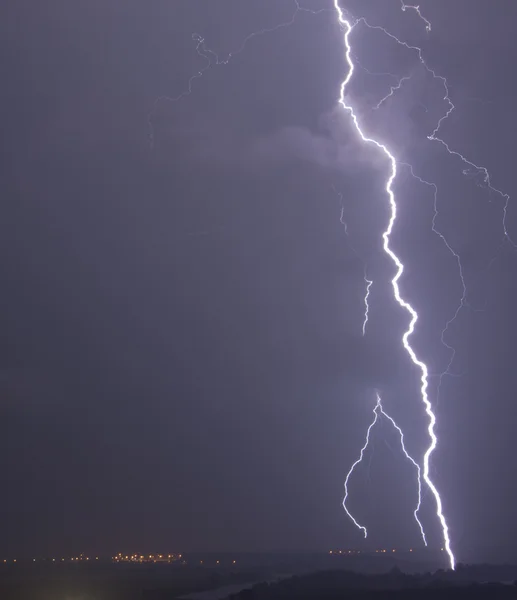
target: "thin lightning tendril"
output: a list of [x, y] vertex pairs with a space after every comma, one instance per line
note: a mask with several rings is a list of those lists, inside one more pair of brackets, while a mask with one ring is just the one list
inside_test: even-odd
[[[451, 549], [447, 522], [443, 513], [442, 501], [438, 490], [430, 477], [430, 458], [437, 445], [437, 438], [435, 432], [436, 417], [433, 411], [428, 395], [428, 369], [426, 364], [418, 358], [408, 340], [413, 333], [418, 319], [418, 312], [400, 295], [399, 280], [404, 271], [404, 265], [390, 247], [390, 240], [397, 214], [397, 204], [392, 186], [397, 174], [397, 162], [394, 156], [384, 144], [366, 135], [362, 130], [353, 107], [346, 102], [346, 90], [354, 72], [354, 64], [351, 57], [351, 49], [350, 36], [353, 29], [359, 22], [363, 22], [370, 27], [364, 19], [359, 19], [353, 24], [346, 18], [344, 12], [339, 5], [339, 0], [334, 0], [334, 6], [340, 23], [344, 28], [345, 57], [349, 68], [347, 76], [341, 84], [339, 102], [349, 114], [360, 137], [364, 142], [375, 146], [385, 154], [391, 166], [391, 171], [386, 183], [385, 189], [388, 195], [390, 208], [390, 217], [387, 228], [383, 233], [383, 249], [396, 266], [396, 273], [392, 280], [394, 296], [399, 305], [410, 314], [410, 322], [408, 328], [402, 336], [402, 344], [413, 362], [421, 372], [421, 397], [429, 420], [428, 431], [431, 442], [424, 455], [423, 462], [423, 478], [435, 498], [437, 516], [441, 524], [445, 547], [449, 557], [451, 568], [455, 568], [455, 559]], [[382, 29], [388, 36], [398, 39], [381, 27], [373, 26], [372, 29]], [[404, 42], [400, 42], [404, 45], [409, 46]]]
[[[349, 245], [352, 251], [363, 264], [363, 279], [365, 283], [364, 310], [364, 315], [362, 327], [362, 335], [365, 336], [369, 315], [369, 301], [370, 289], [374, 281], [367, 278], [367, 266], [366, 262], [363, 262], [358, 252], [350, 243]], [[337, 194], [341, 204], [340, 222], [344, 227], [345, 234], [348, 238], [348, 225], [344, 218], [345, 208], [343, 202], [343, 195], [332, 186], [333, 191]]]
[[294, 0], [295, 7], [292, 15], [289, 20], [269, 28], [263, 28], [253, 32], [246, 36], [238, 49], [227, 54], [226, 58], [221, 59], [216, 52], [206, 47], [204, 37], [197, 33], [192, 33], [192, 39], [196, 44], [195, 48], [196, 52], [204, 61], [204, 65], [195, 73], [189, 78], [186, 89], [175, 97], [161, 96], [157, 97], [154, 102], [153, 107], [148, 117], [149, 135], [151, 147], [154, 145], [154, 136], [152, 122], [152, 118], [157, 106], [160, 101], [171, 102], [176, 102], [192, 93], [194, 82], [199, 79], [213, 66], [227, 65], [233, 58], [241, 53], [245, 48], [249, 41], [256, 37], [275, 32], [281, 29], [287, 28], [293, 25], [296, 19], [297, 15], [301, 12], [317, 15], [332, 9], [327, 8], [319, 9], [315, 10], [300, 6], [299, 0]]
[[405, 4], [403, 0], [401, 0], [401, 9], [404, 13], [407, 9], [413, 10], [417, 13], [418, 17], [425, 23], [425, 27], [427, 32], [431, 32], [431, 22], [425, 18], [422, 14], [418, 5], [409, 5]]
[[442, 344], [449, 352], [449, 359], [446, 367], [442, 372], [438, 374], [438, 383], [436, 397], [436, 401], [438, 404], [442, 381], [445, 376], [458, 377], [462, 374], [451, 373], [451, 368], [456, 355], [456, 349], [448, 343], [445, 339], [450, 327], [464, 308], [471, 308], [467, 302], [467, 289], [462, 262], [459, 254], [453, 248], [442, 232], [437, 228], [436, 221], [438, 214], [437, 198], [438, 194], [438, 189], [436, 184], [425, 180], [414, 172], [413, 167], [407, 163], [400, 164], [408, 168], [412, 177], [421, 183], [433, 189], [433, 207], [432, 230], [441, 240], [449, 252], [454, 258], [457, 264], [462, 290], [462, 294], [459, 302], [452, 316], [447, 321], [441, 333], [440, 339]]
[[353, 56], [354, 64], [359, 67], [369, 75], [377, 77], [383, 76], [384, 77], [389, 77], [398, 81], [400, 80], [400, 77], [390, 72], [374, 72], [370, 70], [361, 63], [358, 58], [355, 54], [351, 54], [351, 58]]
[[355, 469], [362, 461], [367, 448], [370, 442], [370, 435], [373, 428], [377, 422], [380, 414], [386, 418], [398, 432], [400, 439], [401, 448], [406, 458], [412, 463], [416, 470], [417, 474], [417, 488], [418, 498], [417, 505], [413, 513], [420, 530], [425, 545], [427, 546], [427, 542], [423, 526], [418, 517], [418, 513], [421, 505], [422, 496], [421, 475], [421, 470], [419, 465], [410, 455], [406, 449], [402, 430], [391, 416], [387, 414], [383, 408], [380, 394], [376, 394], [377, 401], [373, 411], [374, 417], [367, 430], [365, 443], [361, 449], [359, 457], [352, 465], [346, 477], [344, 486], [345, 490], [345, 495], [343, 501], [343, 507], [346, 513], [356, 526], [359, 529], [363, 532], [365, 539], [367, 536], [367, 528], [359, 523], [348, 509], [347, 504], [349, 493], [348, 487], [349, 481]]
[[362, 531], [366, 539], [367, 536], [367, 528], [359, 523], [348, 509], [347, 504], [347, 500], [349, 495], [348, 482], [355, 469], [362, 461], [366, 450], [369, 444], [371, 431], [378, 419], [379, 414], [376, 406], [374, 409], [374, 418], [367, 430], [366, 435], [365, 443], [361, 449], [359, 457], [352, 465], [346, 476], [344, 484], [345, 494], [342, 504], [345, 511], [356, 527]]
[[[491, 182], [491, 176], [487, 168], [476, 164], [454, 149], [438, 135], [443, 125], [455, 110], [456, 108], [450, 97], [450, 91], [447, 79], [428, 65], [424, 57], [422, 48], [410, 44], [400, 39], [381, 26], [369, 24], [365, 18], [359, 18], [354, 25], [361, 22], [369, 29], [380, 31], [399, 45], [415, 52], [421, 65], [428, 74], [435, 80], [440, 81], [444, 89], [443, 101], [447, 104], [447, 109], [443, 115], [438, 121], [433, 131], [427, 136], [428, 140], [437, 142], [452, 156], [460, 159], [464, 166], [462, 171], [463, 175], [471, 177], [480, 176], [482, 181], [476, 184], [480, 187], [486, 187], [490, 192], [498, 195], [503, 201], [502, 217], [503, 240], [508, 242], [517, 250], [517, 245], [510, 236], [507, 227], [507, 216], [510, 198], [508, 194], [493, 186]], [[421, 14], [419, 6], [408, 5], [401, 1], [401, 8], [404, 12], [408, 9], [414, 10], [420, 19], [424, 22], [427, 32], [431, 32], [431, 22]], [[391, 89], [387, 96], [381, 100], [377, 106], [381, 105], [401, 86]], [[337, 8], [337, 0], [334, 4]]]
[[389, 98], [393, 96], [395, 92], [399, 90], [402, 86], [404, 82], [409, 80], [412, 78], [409, 76], [405, 76], [401, 78], [400, 78], [398, 82], [395, 86], [390, 86], [390, 91], [386, 96], [382, 98], [374, 108], [374, 110], [378, 110]]
[[369, 305], [368, 301], [370, 293], [370, 289], [374, 281], [367, 278], [366, 266], [365, 268], [364, 275], [364, 280], [366, 284], [366, 291], [364, 299], [365, 308], [363, 325], [362, 326], [362, 332], [363, 336], [365, 336], [369, 313]]

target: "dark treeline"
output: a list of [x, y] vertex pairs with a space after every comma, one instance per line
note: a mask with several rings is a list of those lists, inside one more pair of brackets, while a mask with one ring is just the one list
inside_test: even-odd
[[455, 573], [439, 571], [433, 574], [407, 575], [396, 569], [385, 575], [366, 575], [343, 571], [329, 571], [294, 577], [272, 584], [262, 583], [230, 596], [228, 600], [308, 600], [369, 599], [429, 599], [482, 599], [517, 598], [517, 582], [480, 582], [479, 577], [484, 568], [463, 568]]

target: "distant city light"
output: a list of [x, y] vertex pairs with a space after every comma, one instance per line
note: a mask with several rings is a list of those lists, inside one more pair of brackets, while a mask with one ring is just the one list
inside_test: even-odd
[[[143, 563], [147, 562], [158, 563], [170, 563], [177, 562], [182, 555], [180, 554], [151, 554], [147, 555], [137, 554], [138, 553], [132, 554], [122, 555], [122, 553], [118, 553], [117, 555], [112, 557], [112, 560], [117, 563], [126, 562], [132, 562]], [[98, 560], [98, 557], [95, 558]]]

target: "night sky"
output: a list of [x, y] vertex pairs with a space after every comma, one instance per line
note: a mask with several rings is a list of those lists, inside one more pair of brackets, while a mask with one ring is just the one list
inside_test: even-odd
[[[188, 89], [189, 78], [204, 66], [191, 36], [198, 32], [222, 60], [251, 33], [291, 20], [295, 3], [285, 0], [9, 0], [0, 20], [2, 154], [0, 164], [1, 319], [0, 364], [1, 555], [6, 557], [118, 551], [325, 550], [330, 548], [421, 547], [412, 512], [417, 497], [413, 469], [401, 453], [396, 432], [384, 421], [374, 430], [364, 464], [351, 480], [350, 508], [370, 529], [366, 543], [342, 510], [343, 482], [364, 441], [378, 388], [386, 409], [404, 429], [408, 449], [419, 462], [428, 444], [427, 421], [419, 402], [418, 377], [399, 341], [409, 319], [393, 300], [390, 281], [395, 269], [382, 250], [381, 237], [389, 215], [384, 185], [389, 166], [380, 153], [361, 144], [347, 114], [337, 106], [339, 87], [347, 72], [342, 31], [332, 10], [315, 15], [300, 11], [292, 26], [251, 38], [240, 53], [192, 82], [192, 94], [170, 101]], [[517, 250], [503, 240], [501, 197], [489, 191], [479, 175], [462, 175], [463, 164], [427, 137], [446, 108], [440, 83], [424, 76], [415, 54], [359, 24], [350, 37], [358, 67], [348, 91], [364, 124], [422, 177], [438, 185], [436, 226], [460, 256], [468, 292], [466, 304], [444, 338], [457, 352], [436, 403], [437, 376], [429, 387], [438, 420], [439, 447], [433, 458], [432, 475], [443, 497], [454, 549], [459, 559], [517, 560], [517, 457], [515, 438], [517, 371], [514, 365]], [[517, 9], [511, 0], [421, 0], [421, 10], [434, 25], [429, 35], [413, 11], [402, 12], [398, 0], [351, 0], [342, 6], [422, 48], [429, 65], [448, 78], [456, 109], [440, 132], [449, 145], [491, 172], [492, 184], [516, 199], [514, 139], [517, 132], [513, 65], [517, 59], [514, 31]], [[444, 371], [451, 355], [439, 337], [462, 297], [457, 262], [431, 228], [434, 192], [401, 167], [395, 186], [400, 211], [391, 244], [407, 267], [400, 288], [421, 315], [413, 345], [434, 375]], [[422, 518], [432, 546], [442, 545], [431, 495], [425, 491]], [[367, 333], [362, 337], [365, 264], [372, 285]], [[385, 73], [412, 76], [380, 109], [371, 110], [397, 81]], [[517, 241], [517, 211], [511, 198], [507, 218], [508, 232]], [[331, 1], [303, 0], [302, 7], [331, 8]]]

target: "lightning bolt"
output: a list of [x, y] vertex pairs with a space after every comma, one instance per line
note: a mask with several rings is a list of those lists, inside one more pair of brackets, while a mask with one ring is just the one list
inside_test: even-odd
[[404, 455], [414, 466], [417, 473], [417, 482], [418, 498], [417, 505], [413, 513], [416, 521], [419, 527], [424, 544], [427, 546], [427, 542], [423, 526], [418, 517], [418, 513], [421, 505], [422, 496], [421, 475], [421, 470], [419, 465], [410, 455], [407, 451], [404, 442], [404, 436], [402, 430], [391, 416], [387, 414], [383, 408], [380, 394], [376, 394], [377, 401], [373, 410], [374, 417], [367, 430], [366, 434], [365, 443], [361, 449], [359, 457], [352, 465], [346, 476], [344, 486], [345, 490], [345, 494], [342, 505], [345, 511], [356, 527], [363, 532], [365, 539], [367, 536], [367, 528], [359, 523], [348, 509], [347, 502], [349, 495], [349, 491], [348, 486], [350, 478], [356, 468], [362, 461], [369, 444], [371, 432], [378, 420], [380, 415], [387, 419], [399, 434], [401, 447]]
[[[441, 373], [437, 374], [438, 380], [436, 395], [436, 404], [439, 404], [441, 385], [445, 376], [458, 377], [464, 374], [452, 373], [451, 368], [456, 355], [456, 349], [446, 341], [446, 339], [449, 329], [464, 308], [471, 308], [467, 301], [467, 289], [463, 267], [460, 255], [453, 248], [443, 233], [437, 228], [438, 208], [438, 188], [436, 184], [428, 181], [416, 174], [412, 165], [400, 162], [400, 164], [408, 169], [412, 177], [425, 186], [432, 188], [433, 192], [433, 216], [431, 222], [433, 232], [438, 236], [454, 259], [457, 264], [459, 276], [461, 282], [462, 292], [461, 298], [452, 315], [446, 322], [444, 327], [441, 332], [440, 338], [442, 345], [446, 348], [449, 353], [449, 357], [446, 367]], [[411, 76], [405, 76], [398, 79], [398, 83], [394, 85], [390, 86], [390, 92], [386, 95], [374, 106], [372, 110], [378, 110], [402, 85], [406, 81], [411, 79]], [[394, 79], [398, 77], [392, 73], [382, 73], [372, 72], [359, 62], [354, 55], [354, 63], [369, 75], [374, 76], [389, 76]], [[415, 6], [403, 5], [403, 10], [410, 8], [416, 10], [425, 23], [429, 22], [419, 13], [419, 7]], [[430, 32], [430, 25], [428, 29]]]
[[[428, 394], [429, 374], [426, 364], [418, 358], [409, 341], [415, 329], [419, 314], [400, 294], [399, 281], [404, 271], [404, 265], [390, 247], [390, 239], [397, 217], [397, 205], [393, 189], [393, 183], [397, 175], [399, 166], [409, 168], [411, 175], [421, 183], [433, 189], [434, 207], [432, 230], [440, 238], [456, 261], [462, 286], [462, 295], [454, 313], [446, 323], [441, 335], [441, 342], [449, 350], [449, 360], [446, 368], [440, 376], [439, 387], [444, 375], [452, 375], [451, 368], [457, 351], [447, 341], [449, 329], [463, 308], [470, 308], [467, 302], [467, 290], [463, 268], [459, 254], [449, 242], [437, 226], [438, 208], [438, 187], [416, 174], [411, 166], [398, 161], [386, 145], [364, 133], [354, 108], [346, 101], [346, 91], [354, 72], [355, 66], [361, 66], [357, 60], [353, 60], [350, 40], [352, 32], [360, 22], [368, 28], [379, 31], [398, 44], [416, 53], [419, 61], [428, 74], [443, 85], [444, 93], [443, 99], [447, 107], [431, 133], [427, 136], [428, 140], [440, 144], [448, 154], [461, 162], [464, 175], [475, 179], [476, 184], [501, 198], [503, 202], [502, 217], [503, 243], [508, 242], [517, 249], [507, 229], [507, 216], [510, 196], [492, 185], [491, 176], [486, 167], [478, 165], [450, 146], [441, 136], [441, 128], [456, 108], [451, 99], [447, 80], [429, 67], [424, 58], [422, 49], [401, 40], [380, 25], [371, 25], [363, 18], [349, 19], [339, 5], [339, 0], [332, 0], [337, 20], [344, 31], [345, 55], [349, 70], [345, 80], [341, 83], [339, 102], [343, 109], [348, 112], [362, 142], [375, 146], [384, 155], [391, 168], [385, 187], [388, 198], [390, 213], [388, 225], [382, 235], [384, 251], [395, 265], [396, 272], [391, 282], [395, 301], [409, 314], [409, 325], [402, 337], [402, 344], [414, 365], [419, 369], [421, 376], [420, 397], [429, 420], [428, 427], [430, 443], [424, 455], [422, 468], [413, 461], [418, 470], [419, 500], [415, 515], [425, 542], [425, 536], [418, 517], [421, 500], [421, 477], [433, 494], [436, 505], [436, 514], [441, 525], [445, 548], [448, 554], [451, 567], [455, 567], [455, 559], [451, 549], [448, 529], [439, 492], [430, 477], [430, 459], [437, 445], [435, 430], [436, 420]], [[203, 59], [203, 67], [191, 76], [184, 91], [172, 98], [162, 96], [156, 100], [148, 120], [152, 135], [152, 116], [158, 101], [162, 99], [175, 102], [192, 93], [195, 81], [203, 76], [212, 67], [228, 64], [232, 58], [241, 53], [252, 38], [277, 31], [293, 25], [299, 12], [318, 14], [332, 9], [313, 10], [300, 6], [299, 1], [294, 0], [294, 10], [290, 19], [273, 27], [255, 31], [245, 37], [240, 47], [223, 59], [206, 46], [204, 38], [197, 33], [192, 36], [197, 54]], [[346, 508], [349, 476], [361, 461], [369, 441], [371, 429], [381, 414], [390, 420], [400, 433], [403, 445], [402, 431], [384, 411], [378, 395], [378, 402], [374, 411], [374, 419], [367, 432], [366, 443], [361, 452], [359, 460], [354, 463], [346, 478], [346, 493], [343, 504], [353, 522], [366, 534], [366, 529], [355, 521]], [[419, 6], [407, 4], [401, 0], [400, 7], [403, 12], [413, 11], [424, 25], [427, 33], [431, 32], [431, 23], [422, 13]], [[369, 309], [368, 300], [373, 281], [367, 278], [366, 265], [364, 270], [365, 292], [365, 310], [362, 331], [365, 336]], [[400, 78], [387, 73], [398, 81], [374, 109], [379, 109], [390, 98], [396, 94], [410, 77], [406, 76]], [[346, 230], [342, 211], [341, 218]]]
[[[397, 204], [392, 186], [397, 174], [397, 161], [386, 145], [368, 136], [363, 132], [353, 106], [347, 104], [346, 97], [347, 87], [354, 73], [354, 65], [351, 55], [351, 48], [350, 37], [353, 30], [359, 22], [363, 22], [370, 28], [383, 30], [388, 36], [398, 39], [383, 28], [375, 26], [369, 26], [363, 18], [352, 24], [345, 15], [339, 4], [339, 0], [334, 0], [334, 6], [339, 22], [345, 30], [344, 39], [346, 60], [349, 68], [347, 75], [341, 84], [339, 102], [345, 111], [349, 113], [356, 130], [363, 142], [376, 147], [386, 156], [391, 168], [385, 188], [389, 200], [390, 216], [387, 228], [382, 234], [384, 251], [389, 256], [396, 267], [396, 273], [392, 280], [392, 285], [394, 296], [397, 302], [410, 316], [409, 326], [402, 336], [402, 344], [415, 366], [421, 371], [421, 399], [429, 419], [428, 432], [431, 441], [424, 455], [423, 462], [423, 478], [435, 498], [436, 508], [436, 514], [441, 525], [445, 547], [448, 554], [451, 568], [455, 568], [455, 558], [451, 549], [448, 527], [443, 511], [443, 507], [441, 497], [437, 488], [430, 477], [430, 458], [437, 445], [437, 438], [435, 432], [436, 418], [428, 394], [428, 381], [429, 375], [427, 365], [419, 359], [408, 340], [413, 333], [418, 319], [418, 314], [411, 304], [402, 298], [398, 282], [404, 271], [404, 265], [390, 247], [390, 238], [395, 222], [397, 214]], [[407, 43], [398, 41], [409, 48]], [[364, 531], [364, 527], [358, 526]]]
[[[444, 327], [441, 332], [440, 338], [442, 345], [446, 348], [449, 353], [449, 357], [446, 367], [442, 372], [437, 374], [438, 382], [436, 393], [436, 404], [439, 404], [441, 385], [445, 376], [458, 377], [464, 374], [455, 373], [451, 372], [452, 365], [456, 356], [456, 349], [446, 341], [446, 339], [449, 329], [464, 308], [472, 308], [467, 302], [467, 287], [465, 279], [464, 270], [460, 255], [453, 248], [443, 233], [437, 228], [438, 208], [438, 188], [436, 184], [428, 181], [416, 174], [412, 165], [400, 162], [400, 164], [408, 169], [412, 177], [425, 186], [432, 188], [433, 192], [433, 216], [431, 222], [433, 232], [438, 236], [454, 259], [457, 264], [462, 290], [461, 298], [452, 315], [446, 322]], [[390, 87], [390, 92], [386, 95], [374, 106], [372, 110], [377, 110], [401, 87], [403, 83], [411, 78], [409, 75], [399, 79], [397, 84]], [[378, 73], [370, 71], [360, 63], [354, 55], [354, 63], [371, 76], [389, 76], [397, 80], [397, 76], [391, 73]], [[404, 5], [403, 11], [408, 8], [418, 9], [420, 7]], [[422, 19], [427, 23], [427, 20], [419, 13]]]
[[[433, 196], [434, 212], [432, 220], [432, 231], [439, 237], [456, 261], [462, 288], [462, 294], [459, 302], [451, 318], [447, 320], [440, 336], [441, 343], [449, 351], [449, 359], [445, 368], [438, 376], [438, 384], [436, 394], [436, 403], [439, 403], [442, 382], [445, 376], [461, 376], [462, 374], [451, 373], [451, 368], [456, 355], [456, 349], [445, 340], [450, 328], [464, 308], [472, 308], [467, 302], [467, 289], [463, 267], [460, 256], [453, 248], [445, 236], [437, 227], [436, 222], [438, 215], [438, 188], [435, 184], [425, 180], [415, 173], [411, 165], [404, 163], [413, 177], [426, 186], [433, 188]], [[442, 140], [436, 136], [439, 129], [455, 108], [450, 98], [446, 79], [440, 76], [425, 63], [421, 49], [415, 46], [410, 46], [389, 33], [383, 28], [376, 26], [372, 26], [363, 19], [362, 21], [368, 28], [379, 29], [399, 44], [417, 52], [419, 60], [427, 72], [431, 74], [433, 78], [441, 81], [444, 87], [445, 93], [444, 100], [448, 103], [448, 108], [444, 115], [440, 118], [433, 132], [428, 138], [441, 143], [451, 155], [455, 155], [476, 172], [484, 175], [483, 179], [493, 191], [497, 192], [504, 199], [503, 216], [503, 230], [505, 238], [513, 244], [506, 228], [506, 217], [509, 199], [508, 195], [491, 187], [489, 174], [485, 168], [475, 165], [460, 154], [454, 151]], [[403, 82], [410, 79], [410, 75], [399, 79], [396, 85], [390, 87], [389, 93], [380, 100], [374, 108], [374, 111], [378, 109], [401, 88]], [[424, 17], [418, 5], [407, 5], [402, 0], [401, 5], [402, 12], [408, 9], [413, 10], [424, 23], [427, 32], [431, 32], [431, 22]], [[371, 75], [379, 75], [370, 71], [361, 65], [361, 68]], [[469, 171], [464, 169], [463, 174], [469, 175]], [[394, 74], [388, 74], [395, 78]]]

